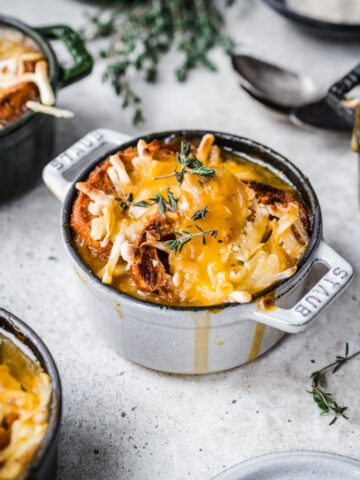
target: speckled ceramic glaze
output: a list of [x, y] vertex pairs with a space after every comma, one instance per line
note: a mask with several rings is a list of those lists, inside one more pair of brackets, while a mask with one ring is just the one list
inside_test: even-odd
[[[297, 333], [305, 329], [317, 316], [349, 283], [353, 274], [352, 267], [329, 246], [323, 241], [321, 211], [315, 194], [307, 178], [285, 158], [272, 150], [249, 139], [214, 131], [216, 145], [245, 153], [283, 174], [297, 190], [312, 219], [313, 231], [309, 246], [293, 277], [281, 282], [262, 292], [274, 291], [277, 308], [269, 313], [258, 310], [256, 301], [248, 305], [228, 304], [206, 307], [174, 307], [158, 305], [131, 297], [101, 282], [81, 260], [73, 244], [70, 223], [72, 206], [77, 194], [75, 183], [86, 179], [88, 175], [108, 154], [131, 145], [136, 145], [138, 140], [110, 130], [100, 129], [90, 133], [50, 163], [44, 170], [43, 179], [50, 189], [63, 203], [61, 227], [65, 248], [76, 272], [86, 288], [83, 289], [91, 317], [95, 319], [99, 332], [105, 336], [116, 351], [133, 361], [156, 370], [180, 373], [204, 373], [220, 371], [238, 366], [254, 359], [269, 349], [280, 340], [284, 332]], [[304, 281], [311, 267], [316, 262], [324, 263], [328, 267], [328, 271], [311, 290], [304, 295]], [[201, 137], [206, 131], [171, 131], [142, 136], [146, 141], [177, 136], [188, 138]], [[76, 177], [71, 183], [68, 179]]]
[[350, 458], [329, 453], [298, 451], [293, 452], [284, 452], [272, 454], [254, 458], [234, 466], [220, 474], [216, 476], [213, 480], [360, 480], [360, 462]]

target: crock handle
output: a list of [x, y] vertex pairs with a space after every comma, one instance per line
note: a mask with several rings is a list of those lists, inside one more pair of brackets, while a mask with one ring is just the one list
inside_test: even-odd
[[37, 27], [36, 30], [47, 39], [52, 39], [59, 40], [63, 42], [74, 61], [74, 65], [71, 68], [61, 67], [61, 87], [69, 85], [83, 78], [92, 72], [93, 64], [93, 59], [92, 57], [85, 47], [84, 41], [79, 34], [70, 27], [66, 25], [55, 25], [52, 26]]
[[131, 139], [129, 135], [106, 129], [98, 129], [89, 133], [78, 141], [64, 152], [47, 164], [43, 171], [43, 179], [46, 185], [59, 200], [63, 201], [72, 184], [72, 179], [74, 176], [70, 170], [76, 170], [77, 172], [88, 164], [94, 157], [94, 153], [101, 147], [108, 145], [108, 151]]
[[278, 308], [271, 312], [264, 312], [257, 308], [253, 313], [252, 318], [257, 321], [289, 333], [298, 333], [304, 330], [315, 318], [324, 309], [348, 286], [352, 279], [353, 275], [353, 267], [326, 243], [322, 240], [319, 247], [315, 261], [325, 264], [329, 269], [313, 288], [308, 292], [290, 309]]
[[354, 108], [351, 108], [343, 103], [346, 93], [350, 92], [354, 88], [360, 84], [360, 63], [352, 70], [347, 74], [340, 80], [333, 84], [328, 91], [327, 97], [327, 101], [331, 107], [341, 115], [353, 126], [355, 119], [355, 112]]

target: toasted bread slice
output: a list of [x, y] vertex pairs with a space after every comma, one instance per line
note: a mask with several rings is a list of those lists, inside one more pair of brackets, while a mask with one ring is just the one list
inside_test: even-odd
[[156, 209], [154, 211], [146, 215], [146, 223], [134, 242], [134, 246], [137, 250], [134, 254], [134, 261], [131, 267], [131, 275], [138, 288], [144, 292], [155, 293], [159, 294], [168, 290], [172, 287], [172, 278], [166, 270], [167, 266], [167, 259], [168, 255], [164, 252], [160, 252], [157, 248], [152, 245], [165, 239], [168, 239], [172, 229], [173, 221], [168, 215], [164, 218]]
[[[92, 238], [91, 235], [91, 222], [95, 217], [89, 210], [89, 206], [92, 200], [85, 193], [79, 192], [78, 196], [74, 203], [71, 218], [71, 225], [76, 237], [76, 241], [82, 245], [86, 245], [94, 256], [97, 256], [102, 259], [108, 259], [111, 253], [112, 243], [110, 242], [104, 247], [101, 246], [101, 242]], [[107, 194], [115, 194], [114, 187], [107, 174], [107, 170], [111, 164], [110, 164], [109, 160], [98, 166], [91, 174], [87, 182], [91, 185]]]

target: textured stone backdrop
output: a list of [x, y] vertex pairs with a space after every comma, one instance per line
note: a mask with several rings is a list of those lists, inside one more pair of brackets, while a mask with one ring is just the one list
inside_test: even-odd
[[[333, 389], [339, 391], [339, 399], [349, 406], [350, 421], [340, 420], [330, 428], [326, 418], [320, 417], [310, 395], [306, 393], [310, 373], [341, 352], [347, 340], [352, 350], [360, 347], [359, 278], [357, 274], [352, 285], [304, 334], [288, 337], [268, 354], [247, 366], [223, 373], [198, 377], [168, 375], [147, 370], [116, 356], [97, 336], [78, 295], [77, 284], [60, 243], [59, 228], [60, 205], [44, 185], [40, 184], [30, 194], [0, 208], [0, 304], [25, 320], [42, 336], [55, 357], [62, 378], [64, 393], [64, 411], [59, 454], [59, 480], [183, 480], [187, 478], [208, 480], [226, 467], [253, 456], [278, 450], [313, 449], [360, 457], [359, 359], [336, 374]], [[137, 135], [144, 132], [176, 128], [216, 129], [244, 135], [269, 145], [287, 156], [309, 176], [319, 196], [323, 210], [325, 239], [357, 267], [360, 262], [359, 237], [359, 213], [357, 199], [357, 157], [350, 151], [348, 135], [303, 130], [275, 119], [256, 105], [241, 90], [229, 60], [218, 50], [212, 55], [220, 69], [216, 74], [200, 69], [192, 73], [187, 84], [177, 84], [172, 73], [179, 57], [172, 51], [162, 63], [159, 83], [153, 87], [135, 79], [134, 84], [142, 96], [147, 122], [136, 128], [131, 125], [130, 114], [122, 111], [109, 86], [101, 83], [102, 68], [98, 64], [91, 77], [60, 92], [57, 105], [77, 112], [75, 119], [58, 121], [57, 154], [91, 129], [104, 126]], [[239, 0], [227, 16], [229, 31], [242, 49], [309, 73], [325, 85], [343, 74], [359, 61], [359, 47], [354, 43], [344, 44], [312, 38], [278, 16], [259, 0]], [[70, 0], [2, 0], [0, 12], [14, 16], [34, 26], [61, 23], [81, 27], [87, 5]]]

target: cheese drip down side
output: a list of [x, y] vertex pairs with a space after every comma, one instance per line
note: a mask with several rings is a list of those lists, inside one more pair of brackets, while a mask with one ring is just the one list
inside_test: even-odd
[[[194, 155], [196, 163], [183, 162], [179, 141], [171, 143], [139, 141], [138, 145], [119, 152], [105, 161], [78, 187], [81, 191], [73, 207], [72, 224], [76, 246], [83, 260], [103, 281], [128, 294], [154, 302], [171, 305], [198, 306], [214, 305], [231, 302], [248, 303], [254, 294], [282, 279], [288, 278], [296, 272], [296, 265], [306, 250], [309, 240], [309, 223], [305, 210], [297, 198], [295, 191], [274, 173], [248, 159], [221, 151], [215, 144], [212, 135], [205, 135], [199, 144], [192, 144], [188, 159]], [[112, 213], [106, 217], [105, 211], [110, 209]], [[175, 242], [179, 248], [173, 248]]]

